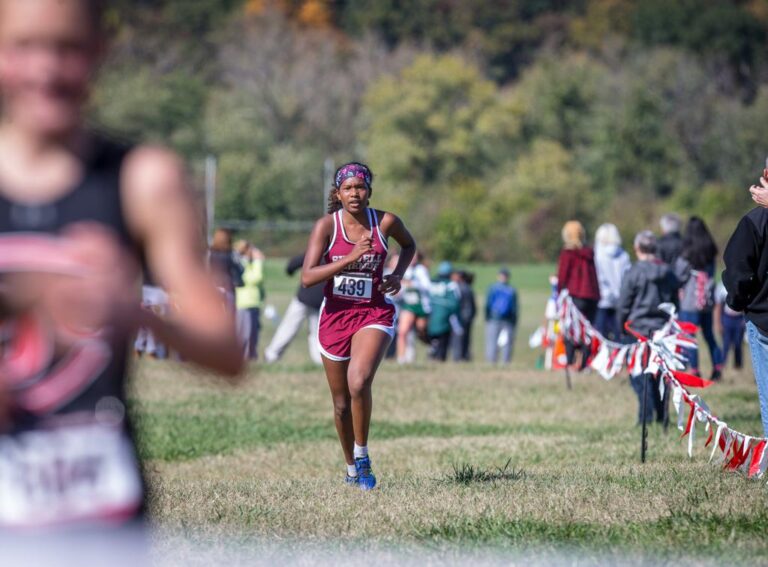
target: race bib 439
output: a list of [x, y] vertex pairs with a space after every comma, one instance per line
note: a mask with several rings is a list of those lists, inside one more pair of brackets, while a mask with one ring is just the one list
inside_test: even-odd
[[368, 274], [341, 274], [334, 277], [333, 295], [338, 298], [360, 300], [370, 300], [372, 297], [373, 283], [372, 276]]

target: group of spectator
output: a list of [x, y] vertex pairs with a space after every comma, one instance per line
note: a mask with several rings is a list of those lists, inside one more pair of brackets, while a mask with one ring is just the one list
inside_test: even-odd
[[[717, 245], [702, 218], [691, 216], [683, 230], [681, 217], [671, 212], [660, 219], [661, 237], [646, 229], [636, 234], [632, 245], [636, 260], [633, 264], [615, 225], [606, 222], [595, 232], [594, 249], [588, 246], [585, 228], [576, 220], [567, 222], [562, 229], [563, 248], [559, 256], [556, 281], [558, 290], [567, 290], [574, 303], [603, 336], [614, 341], [634, 340], [623, 329], [630, 322], [633, 330], [649, 337], [664, 325], [669, 315], [658, 308], [663, 302], [676, 305], [680, 319], [699, 326], [710, 354], [712, 380], [717, 381], [732, 348], [735, 368], [742, 368], [744, 335], [748, 331], [764, 420], [764, 428], [768, 434], [768, 314], [768, 292], [761, 287], [768, 265], [763, 234], [768, 232], [768, 214], [764, 205], [743, 218], [726, 249], [723, 283], [716, 284]], [[400, 363], [414, 362], [416, 344], [421, 341], [429, 345], [429, 358], [437, 360], [471, 361], [472, 328], [478, 311], [473, 287], [474, 273], [454, 268], [450, 262], [441, 262], [433, 278], [422, 255], [418, 253], [403, 277], [401, 292], [393, 298], [400, 308], [397, 335], [388, 354]], [[230, 232], [220, 229], [214, 233], [207, 260], [228, 306], [235, 311], [243, 358], [257, 360], [261, 312], [264, 302], [264, 255], [251, 243], [242, 239], [233, 245]], [[502, 268], [485, 296], [485, 361], [509, 363], [512, 357], [518, 318], [518, 292], [509, 284], [510, 270]], [[299, 287], [264, 354], [267, 364], [278, 361], [306, 319], [308, 323], [308, 348], [313, 363], [322, 363], [315, 335], [323, 294], [323, 283], [309, 288]], [[642, 408], [642, 391], [647, 391], [646, 414], [639, 413], [639, 420], [662, 420], [664, 406], [654, 377], [640, 374], [629, 377]], [[143, 306], [160, 314], [166, 313], [172, 300], [148, 275], [143, 288]], [[134, 346], [137, 353], [163, 359], [170, 353], [148, 330], [140, 330]], [[566, 341], [567, 364], [574, 369], [585, 369], [592, 345]], [[701, 375], [697, 349], [685, 352], [691, 373]], [[290, 259], [286, 271], [290, 275], [302, 268], [303, 254]], [[390, 266], [396, 265], [397, 256], [390, 259]], [[715, 335], [721, 335], [722, 349]]]
[[[258, 341], [260, 329], [260, 314], [265, 297], [264, 288], [263, 253], [251, 243], [246, 240], [239, 240], [233, 244], [231, 233], [223, 229], [217, 229], [213, 235], [207, 257], [209, 269], [215, 278], [215, 282], [225, 301], [228, 308], [236, 312], [237, 333], [244, 359], [256, 360], [258, 356]], [[144, 283], [142, 287], [142, 306], [160, 315], [167, 315], [172, 300], [159, 284], [152, 278], [151, 274], [145, 274]], [[142, 328], [138, 331], [134, 346], [137, 356], [147, 355], [154, 358], [163, 359], [170, 355], [167, 348], [147, 329]]]
[[[412, 363], [415, 359], [415, 346], [419, 340], [429, 345], [429, 359], [443, 361], [450, 357], [453, 361], [472, 361], [472, 330], [478, 310], [474, 287], [474, 274], [469, 271], [455, 268], [451, 262], [444, 261], [439, 264], [434, 277], [430, 277], [430, 273], [423, 256], [418, 252], [403, 278], [401, 292], [393, 298], [400, 308], [398, 320], [397, 337], [391, 354], [401, 364]], [[518, 307], [517, 292], [509, 283], [510, 271], [503, 267], [498, 273], [497, 281], [487, 290], [485, 308], [486, 331], [485, 336], [485, 361], [492, 363], [509, 363], [512, 357], [517, 325]], [[390, 265], [395, 266], [397, 257], [391, 259]]]
[[244, 360], [254, 360], [258, 359], [258, 341], [260, 329], [260, 314], [265, 297], [264, 284], [264, 254], [252, 243], [246, 240], [239, 240], [233, 244], [231, 233], [223, 229], [218, 229], [214, 232], [208, 256], [209, 267], [217, 279], [218, 287], [225, 297], [226, 304], [236, 311], [237, 334]]
[[[662, 235], [658, 238], [651, 230], [640, 231], [635, 237], [633, 244], [636, 261], [633, 265], [628, 254], [621, 246], [621, 237], [615, 224], [604, 224], [596, 231], [594, 251], [588, 246], [583, 226], [577, 221], [569, 221], [563, 228], [563, 247], [558, 264], [558, 289], [567, 289], [577, 307], [604, 336], [615, 341], [633, 340], [622, 329], [629, 322], [634, 330], [648, 337], [668, 320], [668, 314], [658, 308], [661, 303], [672, 303], [678, 308], [680, 320], [696, 324], [702, 331], [711, 359], [711, 380], [720, 380], [727, 351], [733, 346], [736, 368], [742, 365], [742, 347], [745, 325], [743, 314], [733, 310], [725, 304], [726, 293], [714, 283], [718, 248], [704, 221], [696, 216], [689, 218], [683, 233], [681, 218], [671, 212], [661, 218]], [[566, 341], [567, 364], [582, 370], [588, 361], [590, 345]], [[655, 410], [657, 420], [662, 420], [662, 406], [657, 386], [644, 389], [650, 396], [646, 414], [639, 419], [651, 420]], [[689, 349], [685, 352], [692, 375], [701, 375], [697, 349]], [[631, 376], [631, 382], [640, 400], [644, 380], [652, 380], [648, 375]], [[721, 349], [715, 336], [716, 329], [721, 331], [725, 350]]]
[[[418, 252], [403, 277], [401, 291], [393, 299], [399, 308], [397, 333], [394, 350], [390, 353], [401, 365], [414, 362], [416, 355], [416, 345], [418, 341], [428, 344], [430, 359], [444, 362], [450, 356], [455, 361], [468, 361], [472, 359], [471, 344], [472, 325], [476, 316], [476, 300], [473, 286], [474, 274], [465, 270], [455, 269], [450, 262], [444, 261], [439, 264], [435, 277], [431, 277], [423, 255]], [[390, 268], [396, 265], [397, 257], [392, 257], [389, 263]]]

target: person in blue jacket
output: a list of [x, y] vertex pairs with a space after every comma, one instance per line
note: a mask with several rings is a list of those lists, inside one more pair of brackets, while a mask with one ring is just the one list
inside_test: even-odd
[[486, 324], [486, 340], [485, 347], [486, 361], [495, 364], [501, 349], [501, 359], [503, 363], [507, 364], [511, 361], [518, 318], [518, 309], [517, 292], [515, 288], [509, 285], [510, 271], [506, 268], [501, 268], [498, 273], [496, 282], [490, 286], [487, 293], [485, 310]]

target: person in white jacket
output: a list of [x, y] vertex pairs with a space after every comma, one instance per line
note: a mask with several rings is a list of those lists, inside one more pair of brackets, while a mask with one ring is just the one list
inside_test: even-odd
[[631, 261], [629, 255], [622, 247], [621, 237], [617, 228], [614, 224], [604, 223], [597, 229], [595, 237], [595, 262], [600, 292], [600, 298], [595, 323], [597, 329], [603, 336], [617, 341], [621, 334], [616, 310], [618, 303], [622, 281], [624, 276], [631, 266]]

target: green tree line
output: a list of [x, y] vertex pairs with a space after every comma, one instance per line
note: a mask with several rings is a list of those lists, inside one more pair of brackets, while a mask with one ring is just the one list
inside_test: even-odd
[[323, 211], [323, 161], [365, 160], [375, 172], [373, 203], [401, 214], [429, 254], [454, 260], [521, 261], [554, 259], [563, 221], [579, 217], [592, 232], [601, 222], [615, 222], [627, 239], [637, 230], [656, 226], [659, 214], [670, 210], [704, 216], [722, 241], [751, 203], [746, 188], [760, 175], [768, 148], [762, 133], [768, 118], [768, 3], [761, 0], [576, 0], [195, 0], [115, 1], [108, 16], [114, 33], [113, 49], [93, 95], [93, 122], [128, 139], [159, 141], [174, 146], [197, 168], [208, 153], [219, 157], [218, 220], [311, 220]]

